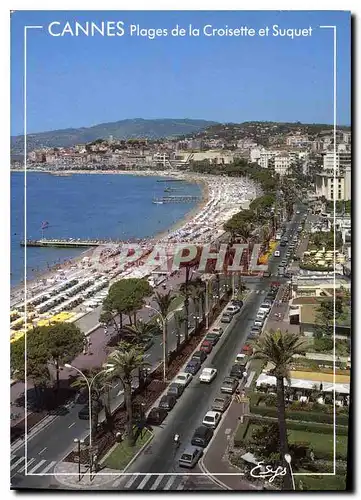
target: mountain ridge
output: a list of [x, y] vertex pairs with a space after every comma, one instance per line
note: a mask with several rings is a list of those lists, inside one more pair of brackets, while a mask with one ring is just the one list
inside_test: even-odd
[[[216, 125], [219, 122], [206, 120], [182, 118], [176, 119], [169, 118], [165, 119], [152, 119], [135, 118], [131, 119], [126, 119], [113, 122], [106, 122], [87, 127], [70, 128], [27, 134], [27, 150], [30, 151], [37, 148], [46, 147], [68, 147], [93, 141], [100, 138], [106, 138], [112, 135], [114, 139], [144, 138], [153, 139], [181, 136], [202, 130], [212, 125]], [[12, 154], [22, 153], [24, 146], [24, 135], [11, 136], [11, 150]]]

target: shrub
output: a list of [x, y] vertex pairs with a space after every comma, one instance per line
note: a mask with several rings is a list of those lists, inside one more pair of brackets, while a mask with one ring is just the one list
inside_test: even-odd
[[[324, 434], [333, 434], [333, 425], [327, 425], [315, 423], [307, 422], [301, 422], [289, 420], [287, 424], [287, 430], [299, 430], [309, 432], [321, 432]], [[348, 427], [338, 425], [336, 429], [336, 434], [346, 436], [348, 435]]]
[[[286, 418], [289, 420], [312, 421], [320, 423], [326, 423], [333, 424], [333, 414], [323, 413], [310, 412], [306, 411], [293, 411], [288, 409], [286, 412]], [[250, 408], [251, 412], [255, 414], [277, 418], [278, 414], [277, 408], [273, 407], [261, 406], [255, 406], [251, 405]], [[337, 425], [348, 425], [348, 415], [340, 414], [337, 417]]]

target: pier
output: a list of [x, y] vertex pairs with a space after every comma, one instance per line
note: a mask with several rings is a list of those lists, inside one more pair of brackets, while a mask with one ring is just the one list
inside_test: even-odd
[[201, 198], [197, 196], [185, 195], [168, 195], [170, 196], [166, 196], [153, 198], [153, 203], [158, 203], [156, 204], [163, 203], [187, 203], [197, 201], [201, 200], [199, 199]]
[[20, 242], [20, 246], [25, 247], [48, 247], [67, 248], [94, 247], [102, 245], [109, 243], [117, 243], [116, 241], [106, 240], [95, 240], [65, 239], [41, 239], [39, 240], [29, 240]]

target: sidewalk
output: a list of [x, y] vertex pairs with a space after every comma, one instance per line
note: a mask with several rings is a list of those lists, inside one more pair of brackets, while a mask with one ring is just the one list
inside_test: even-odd
[[[230, 490], [236, 491], [257, 490], [262, 489], [245, 480], [241, 470], [231, 465], [227, 458], [226, 453], [233, 434], [237, 428], [239, 422], [239, 418], [242, 414], [243, 405], [233, 401], [230, 406], [225, 417], [220, 426], [217, 430], [209, 448], [205, 454], [202, 461], [203, 466], [206, 472], [215, 478], [217, 482], [221, 483]], [[229, 475], [217, 475], [217, 473], [224, 474], [231, 474]]]
[[91, 481], [88, 467], [84, 465], [81, 465], [81, 480], [79, 481], [78, 469], [79, 465], [77, 463], [61, 462], [54, 468], [54, 479], [63, 486], [68, 489], [74, 490], [75, 489], [82, 489], [86, 490], [93, 489], [104, 489], [108, 485], [113, 483], [115, 479], [121, 476], [120, 471], [107, 468], [105, 468], [93, 475], [93, 479]]

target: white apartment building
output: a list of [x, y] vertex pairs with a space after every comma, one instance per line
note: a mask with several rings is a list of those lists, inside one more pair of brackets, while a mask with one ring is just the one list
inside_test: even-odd
[[328, 152], [324, 155], [323, 160], [323, 166], [324, 170], [328, 171], [333, 170], [336, 165], [336, 173], [344, 171], [345, 168], [350, 167], [351, 169], [351, 152], [347, 151], [338, 151], [335, 158], [335, 152]]
[[277, 151], [266, 150], [264, 147], [260, 152], [260, 157], [258, 161], [258, 164], [263, 168], [270, 168], [271, 164], [278, 153]]
[[286, 139], [286, 144], [289, 146], [299, 146], [304, 144], [308, 142], [308, 137], [306, 136], [297, 135], [293, 136], [288, 136]]
[[291, 165], [292, 161], [291, 156], [287, 153], [280, 153], [280, 154], [276, 156], [274, 162], [274, 166], [275, 172], [281, 176], [283, 176], [287, 174]]
[[324, 197], [330, 201], [335, 200], [346, 201], [351, 200], [351, 167], [345, 169], [345, 171], [341, 173], [339, 172], [334, 178], [334, 173], [331, 171], [316, 175], [316, 193], [317, 197]]
[[258, 163], [260, 159], [261, 153], [261, 148], [254, 148], [250, 150], [250, 156], [249, 156], [251, 164], [252, 163]]
[[346, 144], [351, 144], [351, 132], [343, 132], [342, 137], [343, 142]]

